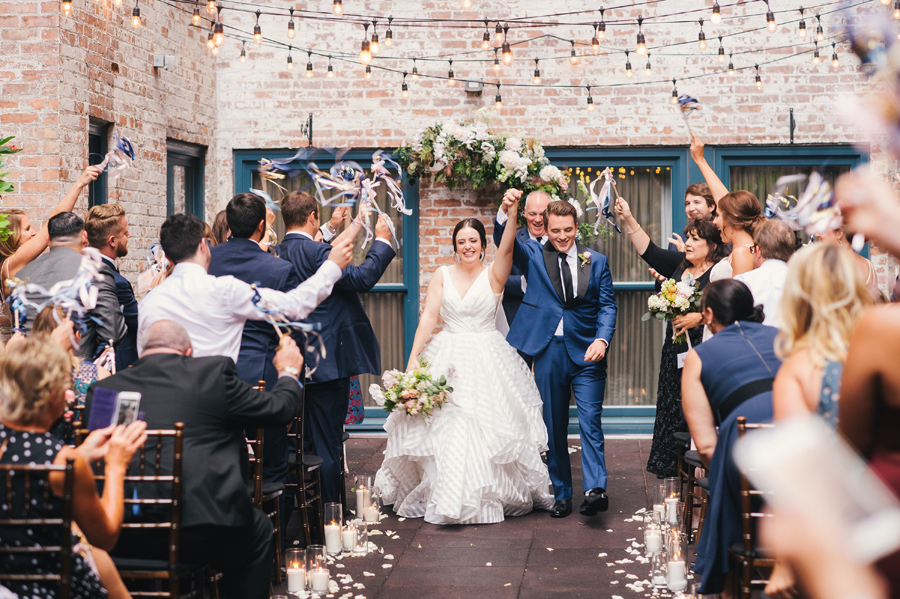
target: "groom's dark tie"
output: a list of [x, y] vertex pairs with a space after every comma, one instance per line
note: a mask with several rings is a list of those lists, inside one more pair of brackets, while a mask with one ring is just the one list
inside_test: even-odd
[[559, 254], [560, 266], [562, 275], [564, 298], [563, 297], [564, 302], [570, 301], [573, 297], [573, 289], [571, 271], [567, 263], [568, 254], [561, 252]]

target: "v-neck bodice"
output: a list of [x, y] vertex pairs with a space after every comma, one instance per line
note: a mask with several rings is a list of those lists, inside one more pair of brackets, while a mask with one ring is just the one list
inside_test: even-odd
[[445, 324], [444, 330], [452, 333], [481, 333], [496, 331], [496, 314], [503, 294], [495, 294], [492, 290], [486, 268], [479, 273], [464, 296], [460, 294], [451, 277], [449, 267], [443, 266], [443, 272], [444, 284], [440, 315]]

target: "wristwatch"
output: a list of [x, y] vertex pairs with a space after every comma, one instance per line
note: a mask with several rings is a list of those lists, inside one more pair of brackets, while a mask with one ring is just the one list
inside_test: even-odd
[[300, 372], [297, 368], [286, 366], [278, 370], [279, 376], [286, 374], [295, 378], [299, 380], [300, 376]]
[[326, 222], [325, 225], [330, 233], [334, 235], [337, 231], [337, 229], [331, 226], [330, 223], [331, 222]]

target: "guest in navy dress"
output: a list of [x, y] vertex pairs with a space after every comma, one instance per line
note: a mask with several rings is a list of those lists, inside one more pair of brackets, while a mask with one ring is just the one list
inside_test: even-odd
[[736, 417], [745, 416], [750, 423], [771, 421], [772, 417], [772, 384], [781, 363], [774, 350], [777, 329], [760, 324], [764, 317], [761, 306], [754, 307], [752, 293], [744, 283], [730, 279], [710, 283], [704, 291], [701, 311], [713, 337], [690, 351], [686, 359], [682, 379], [682, 399], [686, 419], [702, 460], [709, 470], [710, 501], [703, 531], [697, 547], [697, 557], [693, 568], [702, 578], [701, 594], [722, 593], [728, 568], [728, 547], [741, 540], [740, 474], [732, 460], [731, 451], [737, 436]]

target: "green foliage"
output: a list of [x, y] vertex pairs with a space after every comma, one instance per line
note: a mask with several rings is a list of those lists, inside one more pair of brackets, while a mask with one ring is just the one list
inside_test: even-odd
[[[0, 138], [0, 197], [7, 195], [15, 190], [13, 184], [5, 179], [12, 173], [6, 170], [7, 165], [3, 155], [14, 154], [20, 152], [22, 148], [17, 148], [9, 143], [15, 138], [12, 136], [8, 137]], [[0, 215], [0, 239], [5, 240], [10, 236], [8, 217], [5, 215]]]

